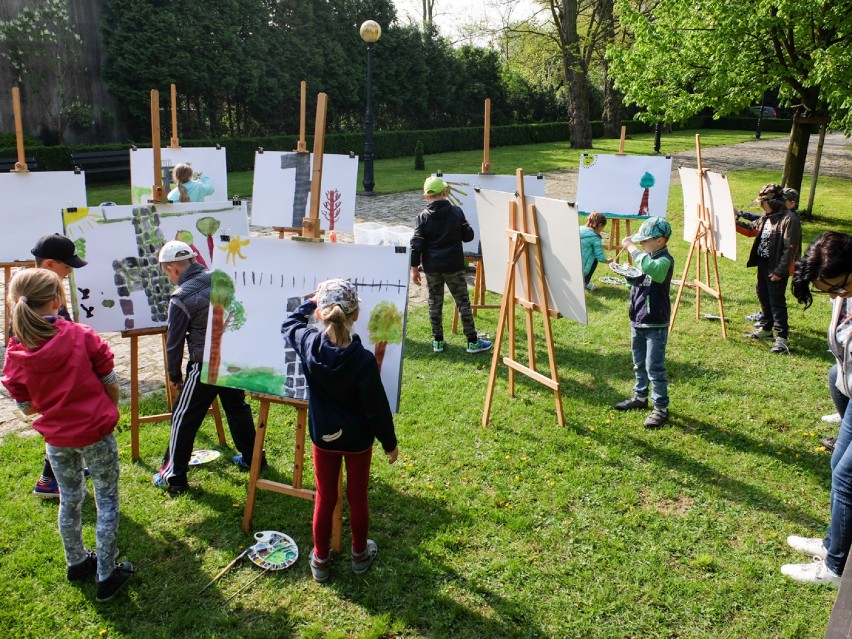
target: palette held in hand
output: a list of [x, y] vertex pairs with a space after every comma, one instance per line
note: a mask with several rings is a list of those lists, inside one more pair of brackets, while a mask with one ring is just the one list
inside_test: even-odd
[[612, 271], [626, 278], [633, 279], [643, 276], [643, 272], [637, 267], [627, 264], [623, 264], [611, 261], [609, 265]]

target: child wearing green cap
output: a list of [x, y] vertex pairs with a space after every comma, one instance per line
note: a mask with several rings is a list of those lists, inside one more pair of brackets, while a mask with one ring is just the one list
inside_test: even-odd
[[414, 233], [411, 242], [411, 262], [412, 280], [417, 286], [421, 285], [420, 269], [421, 264], [427, 280], [429, 313], [433, 336], [433, 351], [438, 353], [444, 350], [442, 315], [445, 284], [449, 289], [458, 309], [467, 343], [466, 352], [473, 353], [488, 351], [493, 342], [479, 338], [474, 323], [464, 269], [465, 265], [462, 243], [472, 241], [475, 233], [466, 220], [461, 208], [448, 201], [449, 185], [439, 177], [429, 177], [424, 184], [424, 196], [427, 202], [426, 208], [417, 216]]
[[670, 288], [675, 263], [666, 246], [671, 233], [671, 226], [665, 218], [653, 217], [645, 220], [636, 234], [623, 240], [622, 244], [643, 274], [631, 280], [631, 289], [629, 315], [631, 322], [631, 347], [636, 381], [633, 390], [633, 397], [615, 404], [614, 409], [622, 411], [648, 408], [649, 385], [654, 409], [643, 423], [646, 428], [658, 428], [669, 420], [669, 402], [665, 355], [671, 311]]

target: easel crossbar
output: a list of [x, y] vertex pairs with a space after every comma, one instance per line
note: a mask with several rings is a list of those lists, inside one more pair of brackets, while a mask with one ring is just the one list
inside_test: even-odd
[[503, 362], [506, 366], [515, 370], [546, 386], [555, 391], [560, 391], [560, 383], [518, 362], [507, 357], [503, 357]]

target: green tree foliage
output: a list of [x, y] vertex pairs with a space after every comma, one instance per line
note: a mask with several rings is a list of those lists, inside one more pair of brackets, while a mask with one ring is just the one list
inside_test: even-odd
[[[673, 0], [659, 3], [647, 14], [632, 8], [627, 0], [620, 0], [622, 21], [636, 40], [629, 49], [612, 47], [609, 52], [617, 86], [627, 100], [644, 108], [639, 117], [648, 122], [678, 123], [708, 108], [718, 117], [737, 112], [759, 100], [766, 89], [778, 88], [780, 102], [794, 107], [801, 116], [826, 112], [836, 127], [852, 131], [852, 12], [847, 1], [840, 3], [829, 0], [749, 0], [732, 4], [726, 0], [706, 0], [699, 5], [685, 0]], [[800, 190], [811, 128], [809, 124], [793, 128], [784, 174], [786, 185]]]
[[[377, 129], [418, 129], [482, 123], [485, 97], [492, 98], [492, 124], [511, 124], [523, 113], [524, 121], [554, 120], [560, 115], [533, 85], [507, 89], [502, 60], [492, 50], [470, 47], [455, 49], [434, 30], [398, 24], [392, 0], [342, 0], [334, 2], [311, 0], [183, 0], [180, 4], [156, 0], [105, 0], [102, 28], [108, 58], [104, 73], [111, 91], [126, 107], [125, 117], [132, 136], [144, 141], [150, 134], [149, 89], [160, 88], [162, 109], [169, 110], [168, 84], [177, 85], [180, 134], [181, 138], [265, 135], [299, 131], [299, 82], [307, 80], [309, 134], [318, 91], [329, 94], [327, 131], [363, 131], [366, 84], [366, 52], [357, 28], [365, 19], [374, 19], [382, 25], [383, 35], [374, 48], [374, 102]], [[520, 102], [532, 95], [538, 98], [532, 113]], [[161, 117], [162, 135], [169, 136], [170, 119]]]

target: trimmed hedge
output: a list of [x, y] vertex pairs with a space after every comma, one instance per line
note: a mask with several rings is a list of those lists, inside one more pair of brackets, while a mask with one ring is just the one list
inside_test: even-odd
[[[425, 154], [482, 149], [483, 141], [483, 127], [467, 127], [411, 131], [379, 131], [374, 133], [374, 159], [382, 159], [411, 156], [418, 141], [422, 141]], [[214, 147], [219, 143], [227, 148], [228, 172], [253, 170], [255, 152], [260, 147], [272, 150], [290, 150], [296, 148], [298, 137], [293, 135], [248, 138], [197, 139], [181, 141], [187, 147]], [[569, 126], [567, 122], [500, 126], [492, 127], [490, 138], [492, 147], [553, 142], [567, 142], [569, 138]], [[101, 144], [91, 145], [27, 146], [27, 155], [35, 158], [40, 168], [53, 171], [72, 171], [71, 152], [109, 151], [129, 149], [130, 144]], [[754, 130], [757, 118], [733, 117], [714, 120], [709, 117], [695, 117], [677, 128], [710, 128], [736, 130]], [[363, 153], [364, 132], [352, 133], [330, 133], [325, 136], [325, 152], [334, 154]], [[790, 131], [790, 119], [764, 118], [761, 130], [777, 132]], [[652, 131], [654, 126], [635, 120], [624, 120], [628, 135]], [[592, 121], [593, 137], [598, 138], [603, 136], [602, 121]], [[0, 157], [17, 157], [17, 151], [14, 146], [0, 149]], [[308, 150], [312, 149], [313, 138], [306, 139]]]

